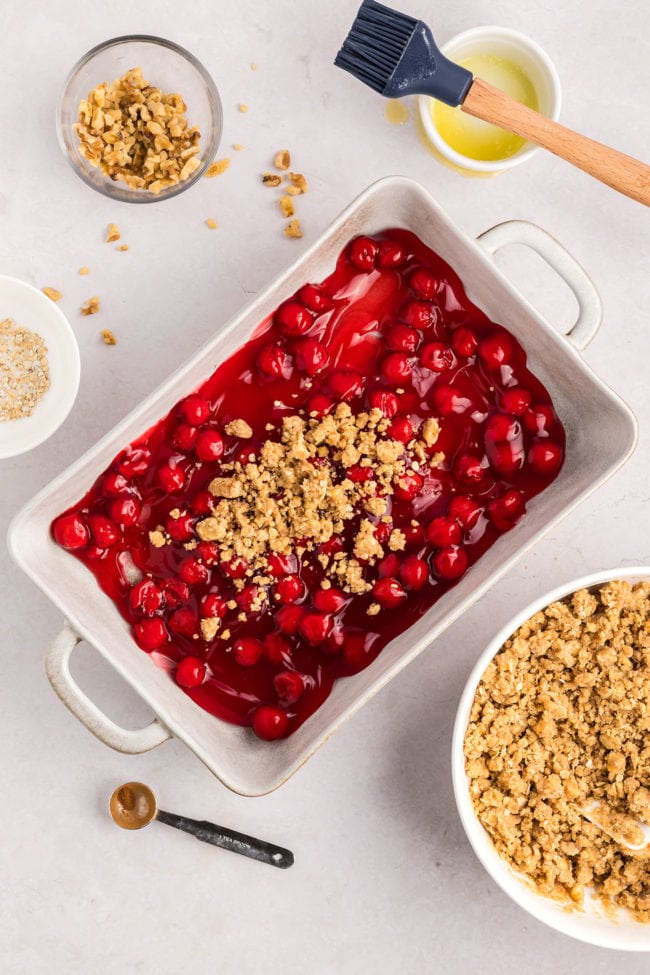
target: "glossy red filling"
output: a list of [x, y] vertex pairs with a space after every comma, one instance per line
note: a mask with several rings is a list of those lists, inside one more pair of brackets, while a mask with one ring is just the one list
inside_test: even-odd
[[[87, 566], [133, 628], [135, 639], [196, 703], [223, 720], [251, 727], [263, 739], [284, 737], [307, 719], [328, 696], [336, 680], [364, 669], [390, 640], [404, 631], [462, 576], [500, 534], [513, 528], [524, 513], [527, 501], [553, 481], [563, 463], [565, 436], [546, 389], [527, 369], [525, 352], [515, 338], [470, 302], [455, 272], [410, 232], [392, 229], [374, 238], [358, 237], [345, 248], [333, 273], [320, 284], [307, 284], [262, 323], [254, 335], [203, 384], [146, 433], [120, 453], [83, 498], [53, 523], [54, 538]], [[372, 590], [359, 595], [323, 581], [326, 574], [318, 555], [350, 550], [358, 520], [318, 547], [301, 538], [290, 556], [268, 555], [268, 584], [254, 584], [243, 560], [220, 561], [219, 545], [197, 539], [196, 524], [210, 513], [215, 501], [206, 488], [226, 463], [253, 455], [287, 416], [320, 417], [346, 401], [355, 415], [378, 407], [389, 421], [387, 436], [404, 443], [409, 468], [389, 500], [390, 527], [403, 531], [405, 547], [364, 564], [363, 573]], [[411, 450], [427, 418], [437, 418], [441, 432], [422, 463]], [[254, 435], [244, 440], [224, 430], [235, 418], [247, 421]], [[205, 640], [199, 623], [217, 617], [220, 628], [214, 639]], [[385, 518], [375, 517], [376, 537], [384, 544], [388, 531]], [[341, 471], [341, 477], [366, 477], [362, 469]], [[158, 547], [151, 540], [161, 528], [166, 541]]]

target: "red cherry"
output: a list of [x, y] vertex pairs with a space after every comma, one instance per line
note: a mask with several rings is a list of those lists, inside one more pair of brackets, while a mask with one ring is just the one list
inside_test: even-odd
[[256, 362], [259, 372], [264, 376], [271, 379], [289, 378], [291, 374], [291, 359], [284, 349], [277, 345], [267, 344], [261, 348], [257, 356]]
[[511, 442], [505, 441], [493, 444], [488, 447], [488, 455], [491, 467], [502, 477], [510, 477], [523, 466], [524, 460], [524, 452], [522, 447], [517, 445], [515, 441]]
[[220, 567], [224, 574], [230, 578], [235, 579], [241, 579], [245, 577], [248, 571], [249, 567], [247, 560], [240, 557], [236, 557], [229, 561], [221, 563]]
[[107, 548], [112, 546], [119, 539], [119, 533], [115, 524], [108, 518], [99, 514], [97, 515], [90, 515], [87, 520], [88, 526], [93, 542], [98, 546], [102, 548]]
[[213, 496], [206, 489], [197, 493], [190, 503], [190, 506], [193, 513], [197, 515], [211, 514], [213, 508], [214, 500]]
[[162, 591], [158, 585], [150, 579], [146, 579], [135, 585], [130, 591], [129, 596], [129, 604], [131, 612], [150, 617], [153, 616], [162, 609], [164, 602], [164, 596]]
[[190, 426], [199, 426], [206, 422], [210, 415], [210, 406], [208, 402], [197, 394], [190, 394], [180, 405], [182, 414]]
[[199, 632], [199, 620], [195, 612], [188, 608], [183, 607], [177, 609], [169, 616], [168, 623], [169, 628], [174, 634], [192, 638]]
[[533, 443], [528, 453], [528, 462], [536, 473], [542, 476], [547, 476], [555, 474], [559, 469], [563, 460], [563, 452], [561, 447], [553, 441], [547, 440], [539, 440]]
[[504, 532], [510, 530], [517, 522], [525, 512], [525, 502], [523, 494], [514, 488], [506, 491], [499, 497], [491, 500], [487, 506], [487, 512], [491, 522], [499, 531]]
[[346, 475], [348, 479], [355, 483], [363, 483], [373, 479], [374, 473], [372, 467], [368, 466], [365, 467], [360, 464], [356, 464], [346, 469]]
[[461, 577], [467, 568], [467, 556], [463, 548], [455, 547], [446, 547], [438, 550], [433, 557], [433, 568], [439, 578], [445, 581], [454, 581]]
[[141, 504], [139, 500], [131, 495], [125, 495], [115, 499], [110, 506], [110, 513], [113, 520], [119, 525], [123, 527], [129, 527], [135, 525], [141, 513]]
[[224, 618], [227, 612], [227, 608], [226, 603], [223, 598], [216, 593], [207, 593], [200, 599], [199, 606], [201, 618]]
[[356, 632], [346, 634], [342, 646], [344, 658], [348, 669], [353, 672], [357, 672], [367, 666], [374, 641], [365, 634]]
[[404, 248], [395, 240], [386, 239], [379, 242], [379, 251], [377, 257], [377, 264], [380, 268], [385, 269], [395, 268], [401, 266], [406, 260], [407, 254]]
[[463, 495], [457, 495], [451, 499], [448, 510], [448, 517], [456, 519], [460, 526], [467, 531], [475, 527], [478, 522], [481, 512], [481, 508], [477, 502], [471, 497]]
[[145, 448], [130, 446], [119, 457], [116, 462], [120, 473], [129, 478], [143, 474], [148, 470], [151, 460], [151, 450]]
[[316, 612], [308, 612], [303, 614], [300, 620], [298, 629], [301, 636], [312, 646], [316, 646], [324, 642], [332, 631], [332, 621], [331, 616]]
[[320, 417], [328, 413], [333, 408], [334, 404], [333, 400], [329, 397], [323, 394], [317, 394], [308, 401], [307, 408], [308, 415], [315, 415], [316, 417]]
[[413, 427], [409, 418], [405, 416], [399, 416], [394, 418], [387, 430], [387, 435], [390, 439], [397, 440], [405, 444], [414, 438], [414, 432]]
[[481, 459], [468, 453], [462, 453], [456, 460], [454, 464], [454, 473], [456, 477], [464, 483], [476, 485], [480, 483], [484, 477], [485, 471]]
[[343, 551], [345, 545], [342, 539], [339, 535], [332, 535], [329, 539], [318, 546], [318, 554], [321, 554], [331, 556]]
[[210, 567], [220, 560], [220, 549], [217, 543], [203, 540], [198, 543], [198, 544], [195, 550], [195, 556]]
[[267, 563], [267, 572], [275, 577], [279, 577], [296, 571], [297, 565], [297, 558], [293, 555], [289, 555], [273, 554], [269, 556]]
[[104, 557], [107, 551], [105, 548], [92, 544], [87, 547], [85, 552], [86, 558], [93, 560], [98, 560]]
[[291, 645], [287, 639], [282, 635], [278, 633], [270, 633], [263, 640], [264, 655], [271, 663], [285, 665], [290, 661], [291, 651]]
[[402, 311], [400, 317], [409, 325], [420, 330], [425, 330], [438, 323], [439, 315], [439, 311], [437, 307], [428, 302], [414, 301], [410, 301]]
[[261, 658], [263, 651], [263, 646], [261, 641], [252, 637], [239, 637], [233, 644], [232, 651], [233, 657], [236, 663], [242, 666], [253, 666], [257, 664]]
[[193, 447], [196, 440], [197, 428], [184, 423], [178, 423], [172, 430], [170, 436], [170, 444], [175, 449], [184, 452], [189, 452]]
[[423, 367], [439, 373], [449, 370], [455, 365], [456, 361], [453, 351], [447, 346], [439, 342], [432, 342], [426, 344], [422, 349], [420, 355], [420, 361]]
[[204, 563], [194, 558], [188, 558], [179, 565], [178, 572], [179, 577], [190, 586], [203, 584], [208, 582], [210, 578], [210, 570]]
[[423, 525], [419, 523], [404, 525], [401, 529], [405, 537], [406, 546], [410, 548], [419, 547], [424, 544], [425, 538], [425, 530]]
[[162, 585], [165, 592], [165, 598], [166, 604], [169, 609], [174, 609], [180, 606], [189, 599], [189, 588], [186, 583], [176, 578], [169, 578], [162, 581]]
[[360, 374], [354, 370], [348, 370], [342, 369], [332, 372], [328, 379], [328, 386], [333, 395], [340, 400], [348, 400], [359, 393], [362, 389], [363, 385], [363, 380]]
[[522, 419], [524, 425], [529, 432], [536, 435], [541, 435], [548, 432], [550, 428], [556, 420], [556, 415], [553, 409], [550, 405], [543, 405], [537, 404], [523, 414]]
[[421, 475], [413, 471], [407, 471], [396, 478], [394, 485], [394, 495], [398, 500], [412, 501], [419, 495], [423, 488], [424, 480]]
[[453, 332], [451, 339], [451, 344], [454, 351], [458, 355], [469, 358], [475, 353], [478, 345], [478, 340], [473, 330], [465, 326], [461, 326]]
[[244, 588], [235, 598], [239, 609], [248, 615], [257, 614], [265, 611], [268, 602], [266, 591], [256, 585], [252, 585]]
[[112, 496], [116, 496], [122, 494], [128, 488], [129, 483], [126, 477], [122, 474], [118, 472], [109, 472], [105, 477], [102, 484], [102, 488], [105, 494]]
[[278, 602], [285, 605], [294, 603], [305, 595], [305, 586], [298, 575], [291, 574], [285, 576], [278, 581], [274, 588], [274, 596]]
[[319, 652], [323, 653], [327, 657], [336, 657], [340, 655], [343, 650], [346, 637], [346, 631], [341, 627], [335, 627], [327, 641], [319, 648]]
[[437, 382], [432, 392], [433, 404], [438, 414], [443, 417], [452, 415], [453, 413], [462, 411], [463, 403], [455, 388], [448, 384]]
[[418, 298], [428, 300], [432, 300], [436, 295], [440, 285], [440, 279], [429, 269], [421, 267], [413, 271], [409, 278], [409, 285]]
[[519, 387], [511, 387], [502, 392], [499, 399], [501, 408], [507, 413], [517, 416], [521, 416], [527, 411], [531, 404], [532, 400], [532, 395], [529, 390]]
[[298, 293], [298, 297], [301, 303], [308, 309], [313, 312], [321, 312], [327, 310], [333, 306], [333, 302], [330, 297], [319, 284], [307, 284], [302, 287]]
[[298, 631], [298, 627], [304, 613], [303, 607], [293, 604], [284, 606], [276, 612], [275, 617], [277, 625], [281, 632], [287, 635], [295, 635]]
[[391, 326], [386, 335], [385, 339], [385, 343], [388, 348], [396, 352], [401, 352], [414, 353], [418, 348], [421, 341], [420, 332], [401, 322], [397, 322]]
[[427, 563], [416, 555], [412, 555], [405, 558], [400, 568], [400, 577], [403, 584], [409, 589], [418, 590], [422, 588], [428, 580], [429, 574]]
[[57, 543], [68, 550], [74, 550], [79, 549], [87, 545], [90, 540], [90, 534], [86, 525], [80, 514], [74, 513], [59, 517], [54, 523], [53, 528], [54, 537]]
[[377, 524], [373, 533], [379, 544], [383, 546], [386, 545], [390, 537], [392, 530], [392, 526], [390, 523], [381, 521]]
[[358, 271], [367, 272], [372, 271], [375, 265], [375, 260], [379, 250], [379, 246], [371, 237], [361, 236], [352, 242], [349, 249], [349, 256], [352, 263]]
[[157, 471], [157, 478], [160, 485], [166, 493], [170, 494], [182, 491], [186, 483], [186, 475], [182, 468], [169, 463], [161, 465]]
[[427, 539], [430, 543], [438, 548], [442, 548], [453, 545], [457, 545], [462, 539], [462, 531], [460, 525], [451, 517], [445, 517], [441, 516], [435, 518], [427, 525], [426, 532]]
[[512, 340], [508, 333], [504, 330], [500, 330], [493, 332], [481, 340], [478, 347], [478, 352], [481, 360], [487, 369], [495, 369], [509, 362], [513, 353], [513, 345]]
[[397, 386], [410, 382], [412, 375], [412, 370], [409, 358], [404, 352], [394, 352], [387, 355], [383, 360], [381, 364], [381, 374], [383, 379], [388, 383], [392, 385]]
[[385, 417], [389, 418], [393, 417], [397, 413], [399, 404], [397, 396], [392, 392], [381, 389], [377, 389], [370, 394], [368, 399], [369, 405], [371, 409], [379, 409]]
[[334, 588], [329, 589], [320, 589], [316, 591], [313, 597], [313, 603], [316, 609], [326, 613], [337, 613], [342, 609], [348, 599], [343, 592]]
[[493, 442], [508, 441], [513, 439], [518, 434], [520, 429], [518, 423], [513, 420], [511, 416], [507, 416], [501, 413], [494, 413], [488, 419], [485, 425], [485, 437]]
[[261, 705], [256, 710], [253, 716], [252, 723], [253, 732], [261, 739], [267, 741], [277, 740], [286, 737], [289, 729], [289, 720], [286, 712], [279, 708], [268, 705]]
[[375, 582], [372, 592], [375, 599], [383, 608], [390, 609], [396, 608], [404, 602], [407, 598], [407, 593], [397, 579], [391, 576], [387, 576], [379, 579]]
[[177, 518], [168, 517], [165, 524], [167, 533], [174, 541], [179, 542], [189, 541], [194, 535], [194, 519], [191, 515], [186, 513]]
[[188, 656], [183, 658], [178, 662], [175, 675], [176, 681], [180, 686], [189, 689], [194, 688], [203, 683], [206, 675], [206, 667], [204, 663], [196, 657], [192, 656]]
[[147, 652], [150, 652], [160, 648], [168, 641], [169, 635], [164, 623], [161, 619], [156, 617], [151, 619], [145, 619], [135, 624], [134, 628], [136, 641], [141, 648]]
[[287, 707], [297, 702], [304, 692], [305, 688], [303, 677], [295, 671], [284, 670], [275, 675], [273, 679], [273, 685], [279, 701], [283, 706]]
[[214, 461], [220, 458], [224, 451], [224, 441], [222, 436], [218, 430], [214, 429], [207, 429], [200, 432], [196, 438], [195, 451], [199, 460], [206, 462]]
[[296, 344], [295, 350], [296, 356], [296, 361], [298, 368], [309, 376], [314, 376], [328, 366], [329, 362], [329, 354], [326, 347], [319, 341], [314, 338], [307, 338]]
[[282, 334], [291, 337], [302, 335], [311, 327], [313, 321], [312, 317], [305, 307], [296, 301], [288, 301], [279, 307], [275, 314], [275, 322]]

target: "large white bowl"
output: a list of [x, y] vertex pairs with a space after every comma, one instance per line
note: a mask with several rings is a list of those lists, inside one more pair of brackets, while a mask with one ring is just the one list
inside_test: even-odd
[[569, 936], [597, 946], [633, 951], [650, 951], [650, 925], [637, 922], [626, 912], [608, 913], [597, 900], [587, 898], [583, 909], [569, 909], [564, 905], [537, 893], [530, 882], [511, 867], [497, 852], [488, 833], [477, 818], [471, 801], [463, 751], [464, 740], [477, 687], [489, 663], [510, 636], [528, 619], [551, 603], [562, 599], [580, 589], [594, 589], [614, 579], [624, 579], [631, 582], [650, 581], [650, 567], [636, 566], [598, 572], [567, 583], [545, 594], [525, 608], [498, 633], [482, 653], [471, 673], [462, 695], [455, 722], [452, 745], [452, 772], [454, 792], [460, 817], [467, 836], [479, 859], [494, 881], [520, 906], [540, 921]]
[[[624, 463], [636, 444], [636, 422], [630, 410], [588, 367], [578, 352], [593, 336], [601, 321], [600, 299], [586, 274], [559, 244], [538, 227], [519, 221], [498, 225], [475, 242], [458, 229], [421, 186], [403, 177], [390, 177], [371, 186], [340, 215], [314, 244], [203, 348], [80, 459], [24, 507], [11, 526], [8, 545], [15, 560], [60, 609], [68, 622], [48, 653], [47, 668], [54, 689], [76, 716], [106, 743], [125, 752], [138, 752], [156, 746], [173, 734], [182, 739], [229, 788], [246, 795], [261, 795], [281, 785], [327, 738], [489, 588], [531, 545]], [[332, 271], [340, 251], [355, 235], [376, 233], [391, 227], [409, 228], [444, 258], [461, 276], [471, 300], [512, 331], [528, 352], [531, 369], [549, 389], [567, 433], [567, 458], [558, 478], [533, 501], [519, 527], [501, 536], [455, 587], [446, 593], [421, 619], [387, 645], [372, 664], [357, 675], [337, 681], [330, 696], [316, 712], [287, 739], [271, 743], [258, 740], [251, 731], [218, 720], [200, 708], [134, 644], [128, 625], [107, 595], [100, 590], [83, 565], [55, 544], [50, 535], [51, 520], [79, 499], [123, 447], [157, 422], [174, 404], [208, 378], [218, 364], [239, 347], [274, 309], [306, 282], [323, 280]], [[490, 257], [497, 248], [517, 242], [537, 250], [574, 291], [580, 308], [578, 319], [567, 337], [557, 332], [512, 286]], [[151, 706], [157, 717], [147, 728], [133, 731], [117, 727], [84, 694], [70, 676], [68, 658], [81, 637], [90, 641]]]

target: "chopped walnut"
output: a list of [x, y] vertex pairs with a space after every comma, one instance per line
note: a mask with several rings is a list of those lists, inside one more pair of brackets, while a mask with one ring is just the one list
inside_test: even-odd
[[244, 150], [244, 146], [238, 143], [234, 143], [232, 147], [235, 151], [240, 151]]
[[114, 334], [110, 329], [104, 329], [101, 334], [103, 342], [107, 345], [113, 346], [117, 344], [117, 339]]
[[212, 178], [225, 172], [228, 168], [230, 164], [230, 160], [228, 157], [221, 159], [214, 162], [208, 167], [205, 173], [205, 178]]
[[218, 225], [216, 221], [212, 218], [207, 218], [205, 222], [208, 228], [211, 229], [217, 229]]
[[87, 316], [95, 314], [100, 311], [100, 301], [99, 296], [95, 295], [88, 299], [81, 308], [81, 312], [83, 316]]
[[79, 275], [80, 275], [84, 276], [89, 274], [89, 269], [87, 266], [83, 266], [78, 271]]
[[120, 239], [121, 234], [119, 229], [116, 224], [110, 223], [108, 226], [105, 239], [106, 242], [114, 242]]
[[129, 245], [127, 244], [122, 244], [117, 247], [117, 250], [121, 252], [125, 252], [129, 250]]
[[283, 216], [288, 218], [293, 216], [295, 212], [294, 204], [290, 196], [286, 195], [282, 195], [279, 200], [279, 206]]
[[248, 105], [244, 103], [240, 103], [238, 106], [238, 109], [240, 113], [247, 113], [248, 111]]
[[308, 186], [305, 176], [299, 173], [289, 172], [290, 187], [287, 188], [290, 193], [292, 189], [296, 189], [299, 194], [303, 194], [307, 192]]
[[281, 171], [285, 171], [289, 169], [291, 160], [290, 159], [290, 154], [288, 150], [284, 149], [277, 152], [274, 157], [274, 163], [275, 168]]
[[63, 296], [61, 292], [56, 289], [52, 287], [46, 286], [41, 289], [44, 294], [54, 302], [57, 302], [62, 299]]
[[303, 234], [299, 220], [297, 218], [293, 218], [284, 228], [284, 235], [290, 238], [302, 238]]
[[261, 178], [263, 184], [268, 186], [275, 187], [279, 186], [282, 182], [282, 178], [277, 174], [272, 173], [268, 172], [264, 172]]

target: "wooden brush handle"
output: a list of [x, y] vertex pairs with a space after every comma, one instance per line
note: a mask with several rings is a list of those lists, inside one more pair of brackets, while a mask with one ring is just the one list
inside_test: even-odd
[[543, 147], [627, 196], [650, 207], [650, 167], [636, 159], [573, 131], [529, 108], [483, 80], [475, 78], [462, 105], [464, 112], [514, 133], [531, 142]]

